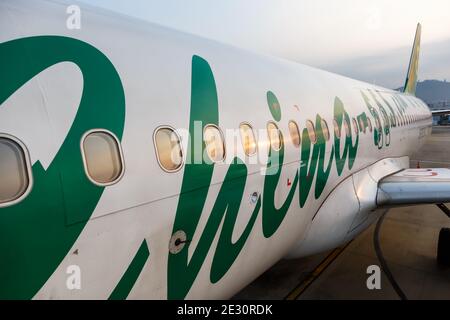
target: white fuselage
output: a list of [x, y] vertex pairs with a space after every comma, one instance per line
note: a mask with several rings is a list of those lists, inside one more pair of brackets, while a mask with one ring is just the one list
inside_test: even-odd
[[[120, 182], [105, 187], [90, 217], [82, 222], [70, 208], [78, 201], [67, 191], [70, 183], [62, 177], [59, 194], [48, 194], [48, 203], [55, 197], [62, 201], [64, 208], [62, 220], [68, 230], [79, 223], [86, 223], [65, 255], [55, 260], [53, 270], [41, 285], [35, 284], [32, 298], [41, 299], [109, 298], [136, 256], [144, 240], [148, 246], [149, 255], [125, 297], [129, 299], [204, 298], [229, 298], [283, 257], [300, 257], [330, 249], [356, 236], [378, 217], [372, 189], [379, 179], [409, 166], [409, 157], [424, 141], [424, 137], [430, 133], [431, 120], [429, 110], [418, 98], [284, 60], [262, 56], [208, 40], [106, 12], [98, 12], [82, 6], [81, 29], [67, 30], [65, 3], [20, 0], [0, 2], [0, 45], [16, 39], [40, 36], [58, 36], [76, 39], [88, 44], [104, 54], [114, 67], [122, 83], [125, 101], [125, 113], [121, 145], [125, 170]], [[258, 161], [253, 162], [242, 156], [246, 169], [245, 186], [238, 202], [239, 209], [232, 231], [231, 243], [237, 243], [251, 221], [255, 203], [250, 197], [255, 193], [263, 199], [261, 207], [237, 255], [219, 278], [212, 282], [211, 266], [215, 257], [220, 235], [227, 218], [226, 213], [216, 229], [207, 227], [207, 223], [230, 166], [229, 161], [215, 164], [210, 183], [192, 187], [206, 190], [207, 196], [189, 239], [187, 261], [199, 264], [198, 271], [184, 271], [193, 279], [179, 292], [169, 294], [168, 283], [180, 267], [169, 251], [176, 215], [180, 213], [182, 184], [186, 183], [185, 166], [173, 173], [164, 172], [157, 161], [153, 137], [156, 127], [165, 126], [187, 131], [191, 124], [193, 56], [200, 57], [209, 64], [216, 85], [218, 106], [218, 127], [223, 131], [237, 128], [245, 121], [255, 129], [258, 145]], [[0, 134], [7, 134], [17, 138], [27, 147], [33, 167], [39, 161], [45, 171], [51, 165], [73, 124], [86, 83], [78, 65], [70, 61], [61, 61], [40, 72], [0, 105]], [[263, 218], [266, 177], [263, 170], [267, 162], [270, 147], [266, 131], [267, 121], [275, 121], [284, 138], [284, 157], [273, 200], [275, 208], [282, 208], [302, 165], [302, 147], [295, 147], [290, 141], [288, 123], [293, 119], [303, 133], [308, 119], [315, 123], [318, 115], [328, 123], [331, 139], [324, 144], [324, 166], [333, 161], [323, 189], [315, 195], [316, 180], [303, 206], [299, 205], [300, 186], [306, 182], [300, 176], [293, 198], [281, 223], [270, 235], [263, 231]], [[353, 144], [357, 143], [357, 151], [353, 165], [349, 168], [348, 159], [339, 175], [336, 168], [333, 121], [336, 97], [342, 102], [349, 117]], [[81, 269], [81, 290], [67, 288], [68, 267], [76, 265]], [[373, 130], [355, 134], [352, 120], [364, 112], [370, 120]], [[381, 147], [374, 143], [375, 118], [368, 109], [368, 103], [378, 112], [384, 133]], [[275, 93], [281, 108], [281, 119], [276, 122], [268, 108], [267, 91]], [[377, 102], [391, 115], [387, 100], [397, 117], [397, 126], [389, 126], [389, 135], [384, 130], [385, 122]], [[216, 230], [202, 258], [195, 258], [202, 235], [209, 230]], [[242, 152], [242, 146], [230, 137], [225, 143], [228, 161]], [[8, 245], [17, 249], [7, 257], [13, 264], [21, 249], [12, 238]], [[189, 138], [182, 136], [182, 150], [187, 151]], [[102, 119], [109, 110], [104, 108], [97, 116]], [[36, 52], [27, 51], [32, 64]], [[399, 119], [415, 119], [399, 126]], [[339, 139], [346, 140], [343, 125]], [[309, 178], [318, 179], [317, 168]], [[398, 104], [406, 111], [402, 118]], [[34, 272], [31, 266], [22, 269]]]

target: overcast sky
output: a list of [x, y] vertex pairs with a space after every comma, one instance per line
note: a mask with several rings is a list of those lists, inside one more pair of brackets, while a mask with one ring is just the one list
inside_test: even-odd
[[82, 1], [184, 31], [267, 54], [278, 56], [388, 87], [393, 88], [403, 85], [417, 21], [423, 24], [420, 80], [450, 78], [450, 0], [444, 0], [257, 0], [80, 0]]

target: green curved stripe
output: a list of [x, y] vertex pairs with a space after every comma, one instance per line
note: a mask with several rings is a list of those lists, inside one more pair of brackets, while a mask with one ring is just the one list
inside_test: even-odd
[[[343, 130], [344, 120], [350, 127], [350, 118], [348, 114], [345, 110], [343, 102], [336, 96], [334, 103], [334, 118], [338, 124], [339, 132], [341, 135], [341, 137], [334, 135], [334, 149], [337, 172], [340, 177], [345, 166], [346, 159], [348, 158], [348, 167], [350, 171], [353, 166], [355, 161], [359, 143], [359, 134], [356, 138], [355, 144], [352, 144], [352, 136], [353, 134], [351, 130], [348, 137]], [[342, 135], [345, 137], [345, 142], [344, 149], [341, 156], [340, 152], [341, 148]]]
[[[287, 196], [281, 207], [277, 209], [275, 205], [275, 199], [276, 189], [278, 185], [282, 171], [284, 156], [285, 144], [281, 142], [281, 148], [277, 151], [271, 148], [269, 149], [268, 162], [266, 168], [266, 173], [264, 181], [263, 198], [263, 208], [262, 215], [263, 233], [266, 238], [270, 237], [278, 230], [288, 211], [293, 199], [299, 180], [298, 171], [296, 173]], [[276, 96], [273, 92], [269, 91], [267, 93], [267, 102], [273, 118], [277, 121], [281, 121], [281, 106]]]
[[361, 90], [361, 94], [366, 105], [369, 111], [375, 120], [376, 122], [374, 123], [373, 132], [373, 136], [374, 140], [373, 141], [374, 145], [378, 147], [378, 149], [382, 149], [383, 148], [384, 140], [383, 130], [376, 125], [376, 123], [379, 123], [381, 127], [381, 119], [378, 112], [371, 104], [367, 95], [362, 91]]
[[316, 117], [316, 131], [317, 141], [314, 146], [313, 157], [317, 154], [318, 163], [317, 164], [317, 169], [315, 189], [315, 199], [317, 199], [321, 196], [324, 189], [329, 178], [330, 173], [334, 158], [334, 143], [332, 146], [328, 162], [328, 165], [325, 165], [326, 147], [327, 141], [323, 133], [322, 117], [318, 115]]
[[[73, 245], [96, 207], [104, 189], [94, 185], [85, 177], [79, 146], [82, 135], [91, 128], [103, 128], [112, 131], [120, 140], [123, 134], [125, 115], [125, 98], [120, 78], [111, 62], [98, 50], [84, 42], [64, 37], [49, 36], [20, 39], [0, 44], [0, 105], [29, 80], [46, 69], [60, 62], [72, 62], [80, 68], [84, 81], [82, 98], [74, 121], [58, 153], [48, 169], [44, 170], [38, 161], [33, 167], [34, 188], [26, 199], [13, 207], [0, 209], [0, 249], [3, 255], [0, 261], [0, 299], [19, 299], [32, 298], [52, 274]], [[247, 181], [247, 166], [237, 157], [229, 167], [199, 241], [190, 259], [188, 259], [189, 241], [179, 254], [168, 254], [168, 299], [185, 299], [211, 248], [214, 238], [219, 235], [210, 270], [210, 279], [212, 283], [219, 281], [226, 273], [242, 251], [254, 226], [262, 207], [263, 234], [268, 238], [275, 234], [285, 217], [298, 187], [300, 196], [299, 203], [303, 208], [315, 181], [314, 195], [316, 199], [320, 197], [328, 181], [334, 158], [338, 173], [342, 174], [347, 158], [349, 170], [353, 167], [359, 145], [359, 134], [352, 145], [352, 134], [345, 139], [344, 153], [340, 154], [340, 141], [335, 137], [329, 160], [325, 161], [327, 143], [321, 125], [322, 118], [317, 114], [316, 120], [317, 142], [313, 145], [305, 128], [302, 133], [301, 165], [283, 205], [279, 208], [275, 207], [274, 200], [284, 158], [284, 144], [280, 152], [270, 151], [266, 172], [276, 171], [264, 177], [263, 195], [257, 199], [248, 222], [238, 240], [233, 242], [232, 237]], [[190, 241], [197, 229], [209, 192], [215, 165], [196, 157], [203, 157], [205, 146], [203, 140], [194, 136], [196, 127], [203, 129], [208, 124], [220, 125], [217, 92], [214, 76], [208, 62], [195, 55], [192, 60], [192, 86], [191, 91], [190, 136], [187, 152], [188, 162], [185, 166], [182, 185], [172, 233], [183, 229]], [[145, 240], [111, 295], [109, 299], [125, 299], [129, 294], [149, 256], [148, 246]], [[269, 91], [266, 96], [270, 111], [275, 121], [281, 121], [281, 107], [274, 93]], [[351, 122], [341, 101], [335, 98], [334, 113], [341, 131], [344, 121]], [[371, 114], [378, 117], [378, 112], [368, 104]]]
[[[190, 242], [198, 228], [199, 223], [208, 195], [215, 165], [197, 158], [195, 162], [191, 161], [186, 164], [172, 233], [182, 230], [186, 233], [188, 241], [182, 251], [176, 254], [168, 254], [168, 299], [185, 299], [203, 264], [210, 250], [215, 250], [210, 271], [210, 279], [212, 283], [218, 282], [228, 271], [241, 252], [255, 224], [256, 218], [262, 207], [263, 234], [268, 239], [278, 230], [288, 211], [298, 186], [300, 187], [300, 206], [303, 208], [316, 176], [315, 197], [320, 197], [327, 183], [335, 156], [340, 154], [333, 152], [337, 142], [332, 146], [329, 159], [325, 162], [327, 140], [323, 137], [322, 118], [318, 114], [316, 118], [317, 141], [313, 146], [310, 140], [306, 128], [303, 132], [300, 174], [297, 172], [285, 201], [279, 209], [275, 207], [274, 201], [284, 159], [284, 143], [279, 151], [270, 150], [264, 180], [263, 195], [258, 198], [249, 221], [239, 239], [233, 243], [232, 236], [239, 210], [244, 194], [247, 177], [247, 166], [237, 157], [229, 167], [203, 231], [190, 259], [188, 257]], [[204, 154], [205, 145], [202, 139], [195, 139], [195, 128], [203, 129], [206, 124], [218, 124], [219, 114], [217, 92], [214, 76], [208, 62], [200, 57], [194, 56], [192, 60], [192, 76], [190, 124], [190, 139], [188, 144], [187, 157], [191, 160], [196, 156]], [[355, 145], [352, 145], [352, 136], [347, 138], [344, 154], [340, 158], [339, 175], [342, 171], [344, 162], [349, 158], [349, 169], [352, 168], [358, 148], [359, 136], [356, 137]], [[281, 107], [274, 93], [269, 91], [266, 98], [274, 120], [281, 121]], [[349, 118], [338, 98], [334, 112], [340, 115], [339, 123], [341, 127], [344, 119], [349, 122]], [[219, 240], [216, 248], [211, 248], [213, 241], [219, 232]]]
[[[168, 261], [168, 299], [181, 299], [185, 298], [195, 279], [211, 247], [212, 242], [224, 217], [223, 227], [220, 234], [219, 242], [214, 255], [210, 277], [212, 282], [217, 282], [226, 272], [234, 262], [245, 243], [256, 220], [260, 205], [260, 199], [254, 210], [250, 220], [239, 240], [235, 243], [231, 243], [231, 237], [235, 224], [247, 178], [247, 168], [240, 159], [234, 159], [233, 164], [229, 168], [203, 232], [192, 256], [188, 262], [188, 251], [190, 244], [186, 245], [179, 254], [169, 254]], [[187, 155], [188, 159], [193, 159], [195, 154], [204, 154], [205, 145], [202, 139], [194, 139], [195, 122], [201, 122], [202, 130], [206, 124], [218, 124], [218, 103], [216, 86], [212, 71], [207, 61], [195, 55], [192, 60], [192, 83], [190, 125], [190, 136]], [[201, 159], [201, 164], [186, 164], [184, 173], [182, 186], [172, 233], [182, 229], [186, 234], [188, 239], [192, 239], [198, 225], [207, 197], [215, 165]], [[201, 141], [201, 145], [195, 145]]]
[[389, 109], [391, 114], [390, 117], [390, 123], [392, 127], [397, 127], [398, 120], [393, 108], [392, 107], [390, 103], [385, 99], [381, 93], [382, 92], [377, 91], [378, 96], [381, 98], [384, 103], [388, 108]]
[[125, 300], [128, 296], [130, 292], [137, 280], [150, 254], [146, 240], [144, 240], [141, 245], [131, 263], [124, 274], [119, 282], [111, 294], [108, 300]]
[[377, 105], [382, 115], [384, 124], [383, 132], [385, 136], [385, 145], [387, 148], [390, 144], [390, 136], [391, 120], [386, 110], [382, 104], [381, 104], [376, 96], [372, 90], [368, 90]]
[[282, 171], [284, 158], [284, 145], [283, 143], [280, 150], [276, 151], [271, 148], [269, 152], [268, 162], [264, 181], [263, 198], [263, 206], [262, 215], [263, 233], [266, 238], [270, 237], [277, 231], [285, 217], [292, 202], [299, 180], [298, 171], [296, 173], [288, 194], [284, 202], [281, 207], [277, 209], [275, 205], [275, 197], [277, 186], [279, 182]]
[[316, 117], [315, 129], [316, 135], [316, 142], [313, 144], [309, 136], [307, 128], [305, 128], [302, 133], [301, 167], [300, 170], [300, 182], [299, 203], [301, 208], [303, 208], [309, 195], [315, 177], [316, 177], [315, 194], [315, 199], [319, 198], [323, 191], [329, 176], [334, 157], [334, 144], [330, 154], [330, 158], [326, 167], [325, 166], [326, 144], [327, 142], [324, 136], [321, 122], [322, 118], [318, 115]]
[[261, 198], [259, 197], [251, 215], [250, 219], [239, 239], [233, 243], [232, 236], [239, 210], [242, 200], [246, 183], [246, 179], [247, 173], [233, 180], [233, 176], [247, 172], [246, 167], [239, 158], [233, 160], [238, 163], [230, 166], [221, 188], [210, 217], [211, 221], [215, 221], [215, 228], [218, 228], [223, 217], [225, 218], [212, 264], [210, 278], [212, 283], [216, 283], [223, 277], [234, 262], [245, 244], [255, 223], [256, 219], [261, 207]]
[[[120, 140], [122, 136], [125, 116], [125, 99], [120, 77], [107, 57], [94, 47], [84, 42], [66, 37], [52, 36], [41, 36], [15, 40], [0, 44], [0, 105], [28, 81], [41, 72], [52, 66], [61, 62], [72, 62], [80, 68], [84, 80], [82, 97], [75, 119], [63, 143], [46, 172], [38, 161], [32, 168], [34, 183], [33, 189], [26, 199], [14, 206], [0, 209], [0, 251], [2, 256], [0, 260], [0, 299], [29, 299], [33, 297], [59, 265], [77, 239], [95, 208], [105, 188], [94, 186], [85, 176], [80, 151], [80, 141], [83, 134], [92, 128], [103, 128], [112, 131]], [[66, 220], [79, 223], [68, 226]]]
[[276, 96], [273, 92], [269, 91], [267, 93], [267, 101], [269, 108], [270, 111], [274, 120], [276, 120], [278, 123], [281, 119], [281, 107], [277, 97]]

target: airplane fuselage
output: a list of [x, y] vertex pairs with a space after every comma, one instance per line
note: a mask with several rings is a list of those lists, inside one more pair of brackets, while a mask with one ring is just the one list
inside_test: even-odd
[[[259, 55], [215, 42], [132, 19], [82, 8], [82, 28], [74, 30], [66, 29], [65, 3], [20, 1], [0, 2], [0, 136], [18, 142], [29, 157], [30, 179], [26, 192], [16, 201], [0, 204], [0, 250], [3, 254], [0, 266], [0, 298], [135, 299], [229, 298], [283, 257], [300, 257], [331, 249], [353, 238], [368, 227], [380, 214], [364, 186], [376, 186], [377, 180], [409, 166], [409, 157], [431, 132], [431, 113], [419, 98], [284, 60]], [[96, 183], [86, 168], [85, 139], [91, 132], [107, 132], [116, 138], [120, 147], [121, 173], [112, 184]], [[178, 135], [182, 160], [175, 169], [169, 170], [159, 156], [155, 137], [161, 128], [172, 130]], [[209, 161], [203, 134], [209, 126], [222, 132], [224, 159], [214, 162]], [[256, 152], [246, 155], [240, 134], [241, 124], [248, 124], [255, 134]], [[279, 147], [275, 149], [267, 128], [273, 124], [280, 129]], [[292, 138], [292, 122], [298, 126], [300, 139], [295, 143]]]

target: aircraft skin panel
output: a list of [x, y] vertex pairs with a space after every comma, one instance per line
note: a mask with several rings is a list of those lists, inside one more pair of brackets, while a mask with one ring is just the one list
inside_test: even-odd
[[[0, 266], [0, 297], [47, 299], [107, 299], [113, 297], [168, 299], [228, 298], [293, 250], [300, 247], [309, 234], [323, 235], [320, 221], [326, 221], [328, 212], [320, 211], [324, 203], [352, 175], [363, 172], [356, 181], [365, 181], [368, 174], [375, 182], [392, 173], [388, 159], [407, 157], [422, 144], [431, 129], [431, 115], [425, 104], [417, 98], [281, 59], [263, 56], [205, 39], [113, 14], [105, 14], [89, 9], [82, 12], [82, 27], [79, 31], [66, 29], [64, 12], [68, 2], [15, 0], [0, 2], [0, 28], [0, 51], [5, 69], [20, 57], [29, 57], [31, 65], [40, 65], [44, 59], [59, 61], [40, 72], [0, 103], [0, 134], [12, 134], [28, 147], [37, 183], [27, 198], [16, 206], [0, 207], [0, 225], [8, 226], [8, 234], [17, 229], [27, 235], [26, 239], [7, 238], [8, 246], [27, 249], [28, 254], [19, 256], [6, 248], [8, 265]], [[153, 136], [159, 126], [169, 126], [179, 131], [184, 157], [190, 153], [189, 130], [198, 120], [216, 125], [224, 132], [227, 159], [223, 164], [186, 164], [176, 173], [163, 172], [156, 158]], [[101, 129], [104, 122], [117, 132], [124, 158], [124, 175], [118, 183], [102, 188], [89, 185], [79, 155], [82, 136], [89, 129]], [[16, 213], [32, 212], [50, 206], [55, 209], [54, 226], [44, 238], [38, 228], [23, 229], [13, 222]], [[239, 135], [227, 134], [227, 129], [237, 130], [243, 121], [252, 125], [258, 142], [258, 155], [245, 157]], [[269, 121], [276, 123], [283, 136], [282, 162], [275, 164], [275, 153], [270, 147], [266, 128]], [[374, 217], [365, 217], [366, 211], [357, 210], [348, 214], [348, 237], [361, 232]], [[68, 268], [74, 265], [81, 267], [82, 289], [68, 290]], [[170, 253], [172, 237], [179, 231], [185, 231], [188, 242], [178, 254]], [[50, 173], [57, 182], [53, 196], [35, 197]], [[302, 144], [296, 148], [290, 140], [289, 124], [291, 120], [298, 123]], [[307, 120], [314, 124], [318, 141], [312, 144], [306, 128]], [[20, 223], [47, 225], [43, 214], [31, 221], [27, 214]], [[1, 90], [12, 82], [5, 77], [0, 79], [0, 98], [7, 94]], [[69, 181], [77, 181], [91, 191], [86, 195]], [[45, 259], [35, 253], [44, 248], [51, 248]], [[67, 157], [73, 167], [66, 168], [61, 157]], [[324, 120], [328, 128], [329, 138], [324, 135]], [[408, 161], [402, 161], [398, 170], [406, 168]], [[81, 121], [83, 114], [96, 114]], [[88, 63], [94, 60], [99, 62], [94, 68]], [[92, 80], [105, 75], [101, 83]], [[336, 118], [340, 130], [333, 130]], [[72, 178], [72, 169], [80, 174]], [[26, 286], [27, 277], [34, 281]], [[19, 125], [14, 119], [24, 120]]]

